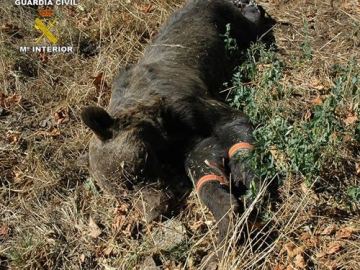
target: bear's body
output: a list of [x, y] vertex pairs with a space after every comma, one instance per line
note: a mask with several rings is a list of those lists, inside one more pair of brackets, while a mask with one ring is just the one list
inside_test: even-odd
[[[138, 63], [122, 71], [116, 78], [113, 85], [112, 96], [107, 111], [97, 107], [88, 107], [82, 113], [82, 119], [93, 131], [95, 135], [90, 142], [89, 157], [91, 173], [101, 187], [111, 193], [117, 195], [119, 190], [146, 181], [157, 179], [166, 180], [166, 166], [179, 166], [183, 168], [186, 156], [190, 153], [187, 170], [192, 171], [191, 164], [203, 165], [202, 161], [190, 162], [191, 157], [202, 157], [208, 153], [197, 155], [193, 151], [203, 151], [195, 145], [198, 141], [215, 134], [214, 143], [225, 149], [237, 140], [238, 131], [242, 130], [239, 134], [251, 132], [251, 128], [244, 116], [223, 103], [218, 93], [224, 80], [231, 74], [232, 64], [225, 49], [224, 38], [227, 24], [231, 24], [231, 36], [235, 37], [239, 48], [245, 48], [263, 32], [261, 21], [263, 15], [256, 6], [246, 5], [249, 1], [234, 1], [245, 3], [243, 9], [239, 9], [232, 1], [220, 0], [192, 0], [182, 9], [176, 12], [162, 28], [157, 37], [146, 49], [143, 56]], [[235, 123], [229, 131], [222, 129], [227, 123]], [[229, 202], [221, 206], [221, 200], [218, 207], [228, 208]], [[234, 128], [239, 120], [239, 128]], [[224, 142], [220, 141], [224, 136]], [[191, 172], [187, 173], [192, 177]]]

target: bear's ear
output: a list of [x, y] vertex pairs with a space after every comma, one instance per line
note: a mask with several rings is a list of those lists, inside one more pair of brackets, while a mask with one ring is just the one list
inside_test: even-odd
[[81, 118], [86, 125], [93, 131], [100, 140], [104, 141], [110, 139], [113, 135], [112, 128], [115, 122], [115, 120], [103, 109], [99, 107], [94, 106], [91, 106], [84, 108], [81, 113]]

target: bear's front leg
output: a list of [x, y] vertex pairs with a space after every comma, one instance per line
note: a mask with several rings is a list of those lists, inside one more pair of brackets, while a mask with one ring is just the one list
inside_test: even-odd
[[226, 149], [226, 156], [231, 173], [231, 182], [237, 187], [243, 185], [249, 190], [254, 183], [254, 181], [258, 181], [258, 180], [250, 168], [247, 159], [254, 146], [253, 145], [254, 141], [252, 135], [253, 129], [247, 118], [241, 114], [235, 114], [229, 119], [220, 122], [214, 132], [217, 139], [224, 149]]
[[219, 243], [222, 243], [232, 231], [233, 218], [234, 218], [239, 210], [239, 204], [234, 195], [229, 192], [230, 190], [229, 184], [226, 176], [224, 172], [224, 161], [226, 153], [214, 136], [200, 141], [192, 150], [188, 156], [186, 162], [186, 169], [189, 176], [193, 182], [201, 200], [209, 209], [218, 223], [219, 235]]

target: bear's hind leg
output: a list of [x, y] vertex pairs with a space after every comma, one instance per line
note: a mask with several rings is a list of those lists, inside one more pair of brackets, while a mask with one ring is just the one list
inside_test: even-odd
[[214, 136], [203, 140], [195, 146], [189, 155], [186, 161], [186, 169], [189, 176], [193, 181], [197, 192], [201, 200], [209, 209], [218, 223], [219, 235], [219, 242], [221, 243], [231, 233], [232, 223], [233, 219], [239, 211], [239, 204], [234, 195], [230, 193], [227, 178], [223, 170], [223, 165], [225, 156], [225, 152], [222, 146], [218, 142]]

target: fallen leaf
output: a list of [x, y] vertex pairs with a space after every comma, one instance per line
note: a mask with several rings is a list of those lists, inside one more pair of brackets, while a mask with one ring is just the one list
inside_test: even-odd
[[285, 266], [280, 264], [278, 264], [272, 269], [275, 270], [284, 270], [285, 268]]
[[331, 261], [329, 260], [324, 263], [326, 267], [330, 270], [334, 270], [338, 269], [338, 267], [336, 261]]
[[293, 250], [293, 254], [296, 255], [303, 254], [305, 250], [305, 247], [304, 246], [300, 246], [298, 247]]
[[47, 131], [47, 135], [52, 137], [56, 137], [60, 135], [60, 130], [56, 128], [52, 128], [48, 133]]
[[302, 254], [297, 254], [294, 260], [294, 262], [295, 266], [301, 269], [307, 268], [306, 267], [306, 263], [304, 258]]
[[317, 246], [318, 242], [318, 241], [317, 237], [316, 237], [308, 232], [303, 232], [305, 233], [302, 233], [299, 239], [308, 247], [313, 247]]
[[106, 89], [110, 89], [110, 88], [106, 82], [104, 78], [102, 71], [101, 73], [100, 73], [96, 76], [95, 77], [91, 77], [93, 80], [93, 84], [95, 87], [97, 91], [99, 91], [103, 88]]
[[325, 87], [320, 80], [316, 78], [312, 78], [312, 80], [310, 82], [309, 87], [310, 87], [317, 90], [321, 90], [325, 89]]
[[122, 230], [122, 232], [126, 237], [130, 237], [132, 234], [132, 224], [130, 223], [125, 227], [126, 228]]
[[140, 11], [144, 13], [150, 13], [154, 11], [155, 10], [155, 6], [151, 4], [139, 5], [141, 4], [136, 4], [136, 8]]
[[312, 87], [317, 90], [321, 90], [325, 89], [325, 86], [321, 84], [317, 84], [319, 85], [313, 85]]
[[282, 255], [286, 250], [287, 254], [292, 251], [296, 247], [295, 244], [294, 244], [291, 242], [284, 244], [280, 252], [280, 255]]
[[13, 178], [15, 183], [19, 183], [22, 182], [22, 181], [24, 177], [24, 173], [21, 171], [16, 169], [16, 170], [13, 171], [13, 174], [14, 178]]
[[126, 221], [126, 217], [123, 215], [118, 215], [116, 216], [115, 216], [112, 224], [112, 228], [116, 231], [118, 231], [122, 226], [125, 222]]
[[114, 210], [114, 217], [112, 225], [112, 227], [115, 231], [119, 231], [125, 225], [127, 220], [127, 216], [129, 211], [129, 205], [125, 203], [120, 203]]
[[6, 109], [8, 109], [19, 104], [20, 104], [21, 100], [22, 100], [22, 96], [15, 94], [8, 96], [4, 95], [6, 94], [0, 93], [0, 106]]
[[351, 142], [354, 138], [350, 135], [346, 134], [345, 136], [344, 134], [343, 141], [343, 142], [348, 143], [346, 142]]
[[258, 64], [257, 67], [258, 72], [261, 73], [265, 70], [272, 67], [272, 65], [270, 64]]
[[300, 237], [300, 240], [305, 241], [311, 238], [311, 234], [308, 232], [303, 232]]
[[104, 251], [104, 253], [107, 257], [108, 256], [112, 253], [113, 249], [113, 246], [112, 245], [108, 246]]
[[328, 254], [326, 252], [322, 251], [320, 252], [319, 252], [315, 254], [316, 258], [321, 258], [326, 256]]
[[83, 254], [81, 254], [79, 259], [80, 259], [81, 262], [84, 262], [85, 260], [85, 255]]
[[309, 188], [305, 182], [304, 182], [300, 185], [302, 192], [303, 190], [303, 193], [307, 195], [311, 198], [315, 200], [318, 200], [319, 198], [317, 194], [310, 188]]
[[335, 235], [337, 239], [342, 239], [351, 238], [351, 236], [355, 233], [359, 232], [359, 229], [349, 226], [351, 227], [347, 227], [339, 229], [336, 233], [336, 235]]
[[67, 108], [60, 108], [59, 110], [54, 113], [54, 119], [56, 124], [58, 125], [68, 123], [70, 119], [69, 114], [69, 109]]
[[360, 175], [360, 163], [356, 163], [355, 166], [356, 170], [356, 174], [359, 175]]
[[346, 119], [343, 120], [346, 126], [348, 126], [354, 123], [358, 120], [358, 117], [357, 116], [353, 114], [349, 114]]
[[315, 98], [311, 100], [310, 99], [310, 103], [314, 105], [321, 105], [323, 102], [322, 98], [319, 96]]
[[284, 245], [284, 249], [286, 250], [288, 255], [290, 258], [294, 257], [299, 254], [302, 254], [304, 252], [305, 248], [303, 246], [299, 247], [297, 247], [294, 243], [290, 242], [291, 243], [288, 243]]
[[330, 235], [334, 233], [335, 233], [335, 232], [337, 228], [338, 227], [334, 224], [331, 224], [329, 225], [319, 234], [324, 235]]
[[0, 228], [0, 237], [4, 237], [3, 238], [7, 236], [8, 236], [9, 232], [9, 226], [5, 225], [2, 225]]
[[6, 140], [7, 138], [8, 143], [13, 144], [15, 144], [19, 142], [21, 133], [19, 132], [8, 131], [6, 135]]
[[201, 228], [206, 228], [206, 225], [203, 220], [199, 220], [197, 221], [193, 222], [195, 223], [190, 224], [190, 228], [193, 232], [203, 229]]
[[124, 203], [122, 203], [117, 209], [117, 210], [119, 214], [123, 215], [127, 214], [129, 209], [129, 205]]
[[305, 182], [302, 182], [300, 186], [302, 191], [306, 194], [311, 192], [312, 191], [307, 185]]
[[88, 235], [92, 237], [92, 238], [96, 238], [100, 236], [102, 232], [101, 231], [97, 224], [96, 224], [92, 218], [91, 216], [89, 219], [89, 231]]
[[343, 247], [341, 243], [339, 242], [331, 242], [326, 251], [326, 253], [330, 255], [333, 254], [334, 254], [340, 251]]
[[307, 247], [315, 247], [319, 244], [319, 240], [316, 236], [312, 235], [309, 232], [305, 232], [301, 234], [300, 238]]
[[22, 96], [15, 94], [10, 96], [6, 99], [5, 103], [6, 101], [5, 105], [6, 103], [5, 107], [11, 107], [12, 105], [14, 106], [20, 104], [22, 97]]
[[61, 134], [59, 129], [53, 127], [48, 130], [46, 131], [40, 131], [35, 134], [46, 136], [52, 137], [56, 137], [60, 135]]

